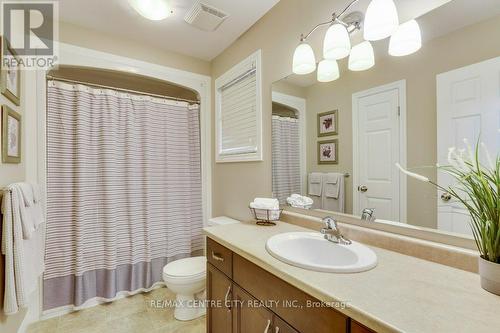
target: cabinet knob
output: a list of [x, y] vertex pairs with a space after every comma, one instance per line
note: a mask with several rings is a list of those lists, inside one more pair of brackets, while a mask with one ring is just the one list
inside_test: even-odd
[[230, 302], [228, 298], [229, 298], [229, 295], [231, 291], [231, 285], [229, 285], [226, 293], [225, 296], [224, 301], [225, 299], [225, 305], [228, 310], [232, 309], [231, 308], [230, 304], [228, 307], [228, 303]]
[[276, 326], [275, 329], [275, 333], [279, 333], [279, 329], [280, 330], [278, 326]]

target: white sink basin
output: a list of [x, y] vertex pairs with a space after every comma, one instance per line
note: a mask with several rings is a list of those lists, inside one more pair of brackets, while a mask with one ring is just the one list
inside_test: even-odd
[[288, 264], [302, 268], [316, 271], [340, 273], [352, 273], [365, 271], [371, 269], [377, 265], [377, 258], [375, 253], [369, 248], [359, 243], [353, 241], [351, 245], [339, 245], [324, 239], [322, 234], [315, 232], [290, 232], [273, 236], [269, 238], [266, 244], [267, 251], [274, 257]]

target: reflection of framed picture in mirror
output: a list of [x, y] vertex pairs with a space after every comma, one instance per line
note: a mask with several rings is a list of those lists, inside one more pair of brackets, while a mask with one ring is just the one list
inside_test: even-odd
[[3, 37], [0, 37], [1, 62], [0, 81], [0, 87], [1, 93], [5, 96], [15, 104], [19, 106], [20, 104], [20, 68], [15, 64], [19, 63], [15, 61], [8, 61], [13, 57], [17, 58], [17, 55]]
[[318, 137], [329, 136], [338, 134], [338, 110], [330, 111], [318, 114]]
[[320, 141], [318, 143], [318, 164], [337, 164], [338, 162], [338, 142], [337, 138], [332, 140]]
[[2, 163], [21, 163], [21, 115], [5, 105], [1, 106], [2, 114]]

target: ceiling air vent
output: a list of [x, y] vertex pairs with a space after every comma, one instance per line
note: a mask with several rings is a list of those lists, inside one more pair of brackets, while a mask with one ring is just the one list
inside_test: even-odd
[[194, 5], [188, 12], [184, 18], [185, 21], [191, 25], [199, 29], [206, 31], [215, 31], [220, 25], [229, 15], [213, 7], [203, 3], [197, 1]]

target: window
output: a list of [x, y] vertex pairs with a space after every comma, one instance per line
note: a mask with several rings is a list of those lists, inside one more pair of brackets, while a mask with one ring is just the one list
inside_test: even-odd
[[216, 95], [216, 162], [225, 162], [262, 161], [262, 117], [261, 112], [262, 108], [261, 89], [261, 51], [259, 50], [224, 74], [215, 81]]

